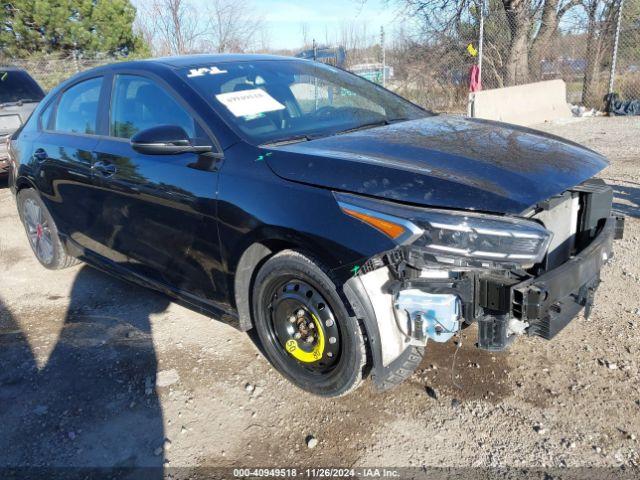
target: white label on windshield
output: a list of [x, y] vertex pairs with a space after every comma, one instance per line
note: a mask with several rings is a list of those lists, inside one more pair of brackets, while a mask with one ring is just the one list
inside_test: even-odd
[[221, 70], [215, 66], [207, 67], [200, 68], [190, 69], [188, 75], [189, 78], [198, 77], [204, 76], [208, 74], [210, 75], [223, 74], [228, 72], [225, 70]]
[[216, 99], [222, 103], [234, 116], [239, 117], [255, 115], [262, 113], [285, 109], [285, 106], [280, 103], [262, 89], [252, 89], [236, 92], [232, 92], [216, 95]]

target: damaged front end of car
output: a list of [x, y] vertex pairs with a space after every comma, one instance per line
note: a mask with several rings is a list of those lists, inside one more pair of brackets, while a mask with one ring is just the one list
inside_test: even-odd
[[357, 306], [358, 316], [376, 320], [368, 329], [375, 330], [378, 341], [371, 342], [374, 365], [372, 376], [375, 384], [382, 389], [389, 388], [408, 377], [419, 362], [428, 341], [448, 342], [462, 329], [476, 322], [478, 326], [477, 347], [491, 351], [505, 350], [517, 335], [526, 334], [551, 339], [583, 309], [588, 317], [600, 277], [601, 266], [611, 258], [613, 239], [622, 238], [624, 218], [612, 212], [612, 189], [601, 180], [592, 179], [532, 207], [517, 217], [462, 211], [421, 208], [344, 193], [335, 193], [336, 200], [344, 213], [360, 220], [381, 231], [393, 239], [398, 247], [368, 259], [345, 285], [345, 292]]

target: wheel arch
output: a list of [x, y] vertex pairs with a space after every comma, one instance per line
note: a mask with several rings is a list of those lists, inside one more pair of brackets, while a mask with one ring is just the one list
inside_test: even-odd
[[255, 242], [248, 247], [241, 255], [236, 268], [233, 283], [234, 298], [239, 320], [239, 328], [243, 331], [247, 331], [254, 327], [251, 316], [251, 289], [255, 275], [263, 263], [276, 252], [261, 242]]
[[[349, 262], [345, 261], [344, 254], [338, 255], [322, 247], [322, 243], [316, 239], [302, 235], [298, 232], [282, 232], [278, 230], [259, 237], [254, 235], [252, 241], [243, 249], [239, 249], [237, 254], [232, 256], [232, 261], [229, 262], [229, 270], [232, 275], [232, 296], [238, 313], [240, 330], [247, 331], [254, 327], [251, 317], [251, 294], [254, 278], [263, 263], [272, 256], [284, 250], [293, 250], [311, 257], [319, 262], [333, 273], [348, 271], [350, 266]], [[355, 315], [349, 301], [342, 292], [338, 292], [346, 302], [350, 315]], [[343, 282], [346, 278], [337, 278]], [[355, 263], [358, 259], [352, 258]], [[341, 277], [345, 275], [333, 275]]]
[[28, 188], [35, 189], [37, 190], [34, 184], [31, 180], [26, 177], [22, 176], [18, 176], [14, 183], [15, 194], [17, 197], [17, 195], [20, 191], [25, 189]]

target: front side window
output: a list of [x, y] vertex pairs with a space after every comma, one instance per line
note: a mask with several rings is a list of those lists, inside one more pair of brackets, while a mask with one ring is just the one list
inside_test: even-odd
[[345, 131], [424, 117], [431, 114], [380, 87], [352, 74], [317, 62], [262, 60], [224, 63], [213, 65], [185, 68], [179, 72], [187, 82], [233, 127], [255, 145], [289, 140], [302, 136], [306, 138], [338, 134]]
[[65, 91], [62, 95], [57, 106], [54, 126], [54, 130], [58, 132], [85, 134], [97, 134], [97, 119], [100, 94], [103, 78], [97, 77], [77, 84]]
[[117, 75], [114, 85], [112, 97], [110, 124], [110, 136], [129, 139], [138, 132], [150, 128], [161, 125], [173, 125], [182, 127], [191, 138], [196, 138], [196, 124], [194, 120], [178, 103], [170, 94], [151, 80], [143, 77], [132, 75]]

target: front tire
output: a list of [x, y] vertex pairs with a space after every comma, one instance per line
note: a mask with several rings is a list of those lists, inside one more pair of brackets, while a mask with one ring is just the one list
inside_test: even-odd
[[52, 217], [36, 191], [32, 189], [24, 189], [17, 194], [17, 203], [19, 215], [25, 229], [32, 250], [37, 259], [47, 269], [55, 270], [67, 268], [80, 262], [67, 254], [60, 240], [58, 230]]
[[363, 332], [356, 318], [350, 317], [334, 282], [320, 265], [301, 253], [287, 250], [272, 256], [262, 267], [255, 278], [252, 299], [252, 308], [254, 323], [266, 357], [279, 372], [300, 388], [316, 395], [331, 397], [345, 395], [358, 387], [362, 380], [367, 358]]

